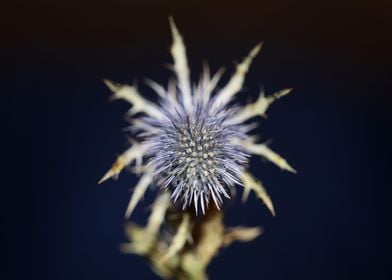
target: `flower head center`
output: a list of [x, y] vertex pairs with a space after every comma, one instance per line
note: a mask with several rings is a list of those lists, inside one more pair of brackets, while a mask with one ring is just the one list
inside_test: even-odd
[[[194, 126], [190, 126], [189, 128], [181, 129], [177, 140], [179, 145], [176, 151], [176, 164], [180, 169], [188, 180], [197, 180], [205, 183], [215, 175], [217, 166], [218, 168], [219, 163], [217, 159], [219, 156], [219, 142], [215, 139], [216, 135], [204, 129], [198, 128]], [[195, 184], [196, 188], [201, 184]]]

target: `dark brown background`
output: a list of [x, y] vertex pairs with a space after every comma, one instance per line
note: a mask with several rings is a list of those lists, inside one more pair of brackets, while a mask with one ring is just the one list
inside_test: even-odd
[[[269, 93], [285, 87], [293, 87], [295, 92], [271, 107], [268, 120], [261, 120], [260, 134], [264, 140], [273, 139], [272, 148], [282, 153], [298, 171], [299, 175], [288, 174], [261, 160], [252, 160], [252, 169], [266, 185], [275, 203], [277, 218], [272, 218], [262, 204], [253, 197], [243, 206], [238, 199], [227, 203], [225, 210], [227, 224], [262, 225], [266, 231], [262, 237], [250, 244], [237, 244], [223, 252], [212, 264], [209, 271], [213, 279], [391, 279], [391, 194], [389, 174], [390, 167], [391, 91], [391, 5], [386, 1], [183, 1], [69, 1], [16, 1], [0, 4], [0, 92], [2, 97], [3, 133], [3, 159], [5, 175], [2, 179], [2, 231], [5, 235], [5, 271], [8, 279], [156, 279], [143, 259], [118, 252], [117, 245], [123, 241], [122, 218], [136, 177], [123, 173], [118, 181], [97, 186], [96, 182], [115, 158], [127, 145], [121, 129], [125, 126], [123, 115], [127, 107], [120, 102], [108, 103], [109, 91], [101, 84], [102, 77], [131, 84], [136, 79], [147, 96], [154, 96], [140, 81], [146, 76], [164, 83], [171, 74], [164, 67], [171, 59], [168, 52], [171, 41], [167, 18], [173, 15], [186, 43], [194, 78], [199, 71], [203, 60], [208, 60], [213, 70], [222, 65], [227, 66], [226, 81], [233, 70], [233, 63], [241, 58], [260, 40], [265, 42], [262, 53], [256, 58], [247, 79], [241, 103], [255, 98], [262, 83]], [[143, 223], [153, 196], [150, 192], [133, 217]]]

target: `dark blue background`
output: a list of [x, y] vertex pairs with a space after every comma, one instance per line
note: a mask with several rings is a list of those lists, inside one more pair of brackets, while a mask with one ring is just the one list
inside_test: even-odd
[[[262, 53], [256, 58], [246, 81], [242, 101], [256, 97], [262, 83], [268, 92], [291, 86], [296, 91], [271, 107], [268, 120], [261, 120], [260, 133], [264, 140], [273, 139], [272, 148], [282, 154], [299, 171], [298, 175], [289, 174], [259, 159], [252, 160], [252, 170], [266, 185], [275, 205], [277, 217], [273, 219], [262, 204], [252, 196], [244, 206], [237, 198], [224, 209], [227, 225], [264, 226], [265, 234], [254, 242], [234, 245], [222, 252], [208, 269], [212, 279], [391, 279], [391, 208], [390, 159], [391, 99], [390, 64], [391, 8], [387, 1], [271, 1], [204, 2], [132, 1], [69, 1], [16, 1], [1, 8], [0, 85], [4, 125], [2, 129], [2, 161], [4, 165], [1, 183], [3, 249], [6, 279], [157, 279], [143, 259], [133, 255], [122, 255], [117, 246], [125, 240], [123, 233], [123, 216], [129, 197], [129, 189], [135, 185], [137, 178], [124, 172], [118, 180], [98, 186], [97, 182], [114, 160], [128, 146], [122, 130], [126, 125], [122, 117], [128, 107], [120, 102], [108, 103], [109, 92], [101, 81], [103, 77], [124, 83], [133, 83], [135, 78], [149, 77], [159, 82], [166, 82], [170, 74], [163, 65], [171, 60], [168, 51], [171, 41], [167, 17], [172, 13], [185, 40], [193, 73], [199, 73], [202, 61], [207, 59], [214, 70], [223, 65], [229, 67], [224, 80], [233, 72], [233, 62], [240, 59], [260, 40], [266, 42]], [[153, 196], [151, 191], [132, 219], [144, 223]], [[140, 83], [141, 90], [151, 97], [153, 93]]]

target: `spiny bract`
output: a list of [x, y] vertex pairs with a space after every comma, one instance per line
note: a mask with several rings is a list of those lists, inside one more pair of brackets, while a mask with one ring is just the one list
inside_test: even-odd
[[253, 178], [246, 170], [248, 159], [251, 154], [261, 155], [284, 169], [295, 172], [285, 160], [265, 145], [255, 143], [256, 138], [247, 134], [254, 128], [254, 124], [245, 124], [245, 122], [257, 116], [264, 116], [267, 109], [273, 101], [289, 93], [291, 89], [282, 90], [268, 97], [262, 92], [255, 103], [244, 106], [231, 105], [235, 95], [241, 90], [245, 76], [253, 59], [261, 49], [261, 44], [256, 45], [238, 66], [233, 76], [221, 90], [215, 89], [223, 73], [221, 68], [212, 78], [206, 65], [199, 83], [191, 88], [190, 76], [183, 41], [171, 17], [170, 24], [173, 37], [171, 52], [174, 62], [173, 68], [176, 75], [176, 82], [169, 82], [167, 89], [151, 80], [145, 81], [160, 97], [158, 104], [145, 100], [135, 87], [118, 85], [106, 80], [106, 84], [114, 92], [113, 99], [123, 99], [132, 104], [129, 116], [141, 113], [141, 117], [131, 119], [131, 131], [142, 141], [133, 143], [132, 147], [121, 155], [100, 182], [118, 175], [124, 167], [136, 161], [135, 172], [144, 174], [136, 187], [126, 212], [128, 218], [149, 185], [155, 183], [164, 191], [170, 191], [172, 202], [181, 201], [183, 209], [193, 204], [197, 213], [199, 205], [204, 214], [211, 200], [219, 210], [224, 198], [230, 198], [233, 188], [236, 184], [245, 187], [244, 199], [251, 189], [262, 199], [274, 215], [272, 203], [261, 183]]

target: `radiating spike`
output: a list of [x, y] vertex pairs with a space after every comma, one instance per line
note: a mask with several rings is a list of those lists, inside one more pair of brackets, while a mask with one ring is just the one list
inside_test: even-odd
[[216, 207], [217, 207], [218, 210], [220, 210], [220, 203], [218, 201], [216, 196], [215, 195], [214, 189], [212, 188], [211, 184], [208, 184], [209, 189], [214, 202]]
[[201, 200], [200, 198], [201, 202], [201, 205], [202, 213], [205, 214], [205, 204], [204, 206], [205, 195], [203, 191], [201, 194]]
[[293, 173], [297, 173], [297, 172], [294, 168], [290, 166], [286, 160], [278, 154], [270, 149], [266, 144], [256, 144], [252, 142], [248, 141], [244, 141], [240, 143], [245, 149], [251, 153], [259, 155], [266, 158], [267, 159], [282, 169]]
[[147, 145], [140, 144], [135, 142], [132, 146], [131, 148], [127, 149], [124, 153], [117, 157], [117, 159], [113, 165], [112, 166], [99, 181], [98, 184], [100, 184], [108, 179], [113, 177], [116, 178], [124, 168], [125, 167], [133, 162], [136, 159], [140, 164], [142, 161], [142, 159], [147, 149]]
[[193, 198], [194, 196], [194, 204], [196, 215], [198, 214], [198, 200], [199, 194], [197, 190], [195, 190], [194, 193]]
[[141, 178], [136, 186], [134, 190], [127, 208], [125, 214], [125, 218], [128, 219], [131, 215], [133, 211], [137, 204], [143, 196], [148, 187], [152, 181], [152, 175], [148, 173], [145, 173]]
[[179, 32], [175, 24], [174, 20], [170, 15], [169, 21], [173, 38], [173, 43], [171, 47], [171, 52], [174, 62], [174, 67], [176, 75], [177, 75], [178, 83], [182, 96], [183, 101], [185, 109], [189, 112], [191, 112], [192, 104], [191, 90], [190, 81], [190, 76], [189, 71], [186, 54], [186, 49], [182, 37]]
[[293, 89], [289, 88], [288, 89], [284, 89], [277, 92], [271, 95], [266, 97], [263, 90], [260, 91], [259, 98], [255, 103], [249, 104], [243, 108], [235, 115], [224, 123], [228, 124], [236, 124], [243, 123], [248, 120], [254, 117], [259, 116], [266, 117], [266, 112], [269, 107], [273, 102], [282, 97], [290, 93]]
[[264, 203], [270, 211], [271, 212], [273, 216], [275, 216], [275, 212], [273, 204], [271, 199], [266, 190], [260, 181], [259, 181], [255, 178], [248, 172], [244, 171], [241, 175], [241, 179], [243, 182], [244, 189], [246, 189], [253, 190], [256, 194]]
[[108, 80], [104, 80], [104, 82], [110, 90], [114, 93], [110, 100], [122, 99], [133, 105], [130, 111], [131, 115], [138, 113], [144, 113], [150, 116], [161, 120], [164, 116], [155, 105], [143, 98], [139, 92], [137, 91], [136, 87], [132, 86], [123, 85], [116, 84]]
[[146, 84], [147, 85], [155, 91], [161, 98], [165, 98], [167, 94], [167, 93], [163, 86], [162, 86], [156, 82], [150, 79], [146, 78], [144, 80]]
[[213, 92], [222, 76], [225, 71], [225, 68], [221, 67], [214, 75], [207, 85], [205, 89], [204, 96], [205, 94], [205, 102], [207, 102], [209, 101], [211, 97], [211, 93]]
[[243, 61], [236, 67], [236, 71], [228, 83], [217, 95], [213, 106], [215, 109], [225, 105], [231, 101], [233, 97], [237, 92], [241, 90], [246, 74], [254, 57], [258, 54], [262, 46], [262, 43], [257, 44], [249, 53], [247, 57], [243, 59]]

